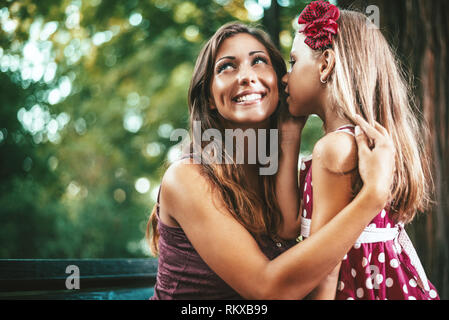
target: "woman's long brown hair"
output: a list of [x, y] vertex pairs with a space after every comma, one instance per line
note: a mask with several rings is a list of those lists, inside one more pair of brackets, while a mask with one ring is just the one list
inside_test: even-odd
[[[264, 235], [275, 238], [282, 223], [282, 216], [275, 195], [275, 176], [259, 176], [260, 183], [263, 187], [263, 196], [248, 188], [242, 165], [230, 164], [216, 164], [212, 161], [208, 165], [206, 160], [201, 162], [201, 172], [210, 182], [217, 197], [235, 219], [243, 225], [257, 239]], [[213, 75], [216, 56], [220, 46], [226, 39], [242, 33], [251, 35], [264, 45], [268, 52], [274, 69], [277, 75], [280, 101], [277, 109], [270, 119], [270, 128], [274, 129], [278, 128], [279, 114], [286, 111], [285, 100], [282, 79], [286, 72], [285, 63], [279, 51], [274, 45], [266, 33], [259, 29], [250, 27], [239, 23], [230, 23], [221, 27], [205, 45], [201, 51], [197, 60], [190, 86], [188, 100], [189, 105], [191, 134], [193, 138], [193, 123], [198, 120], [201, 124], [201, 132], [211, 129], [217, 129], [221, 131], [224, 138], [224, 130], [223, 125], [216, 110], [211, 110], [210, 105], [211, 94], [210, 89]], [[153, 255], [158, 255], [158, 240], [159, 236], [157, 228], [157, 203], [154, 208], [147, 225], [146, 237]], [[199, 142], [202, 151], [205, 145]], [[223, 160], [227, 157], [223, 150]]]

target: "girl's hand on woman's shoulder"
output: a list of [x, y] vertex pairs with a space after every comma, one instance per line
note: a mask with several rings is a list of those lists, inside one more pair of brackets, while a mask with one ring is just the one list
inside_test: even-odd
[[393, 185], [395, 168], [395, 149], [393, 141], [386, 129], [376, 122], [374, 126], [370, 125], [361, 117], [357, 115], [355, 119], [357, 125], [356, 130], [356, 140], [358, 145], [359, 165], [359, 170], [360, 176], [364, 184], [363, 188], [368, 189], [371, 195], [385, 204], [390, 200], [392, 185]]

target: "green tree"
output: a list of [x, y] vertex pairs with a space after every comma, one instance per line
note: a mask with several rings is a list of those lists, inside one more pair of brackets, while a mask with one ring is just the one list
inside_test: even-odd
[[[154, 203], [160, 179], [165, 169], [179, 152], [178, 143], [169, 140], [172, 129], [188, 127], [187, 92], [195, 60], [203, 43], [224, 23], [237, 20], [258, 25], [274, 31], [273, 38], [279, 38], [280, 48], [287, 59], [292, 39], [294, 17], [304, 5], [301, 1], [274, 1], [271, 6], [279, 9], [273, 19], [280, 20], [275, 30], [270, 27], [271, 18], [263, 20], [263, 8], [255, 1], [244, 0], [186, 1], [164, 0], [39, 0], [0, 1], [0, 180], [0, 221], [2, 225], [0, 258], [88, 258], [140, 257], [145, 254], [143, 238], [147, 218]], [[320, 135], [320, 123], [314, 118], [305, 133], [312, 138]], [[313, 143], [304, 141], [305, 152], [309, 151]]]

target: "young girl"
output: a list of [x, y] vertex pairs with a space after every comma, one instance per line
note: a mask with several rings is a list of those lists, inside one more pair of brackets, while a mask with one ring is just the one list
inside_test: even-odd
[[359, 116], [380, 129], [379, 122], [392, 137], [396, 148], [396, 168], [390, 203], [368, 226], [340, 264], [314, 291], [310, 297], [316, 299], [382, 299], [410, 300], [419, 299], [439, 299], [435, 287], [429, 282], [413, 247], [404, 229], [404, 224], [411, 222], [417, 212], [423, 212], [430, 202], [429, 163], [422, 144], [422, 132], [412, 110], [406, 83], [390, 48], [380, 31], [361, 13], [341, 10], [325, 1], [315, 1], [306, 7], [299, 17], [300, 30], [294, 41], [291, 53], [291, 72], [283, 79], [287, 86], [289, 109], [293, 116], [318, 115], [323, 121], [326, 134], [315, 146], [313, 152], [313, 166], [310, 158], [302, 163], [300, 177], [302, 204], [301, 237], [307, 238], [329, 222], [359, 192], [361, 185], [357, 164], [357, 147], [354, 137], [357, 129], [352, 125]]

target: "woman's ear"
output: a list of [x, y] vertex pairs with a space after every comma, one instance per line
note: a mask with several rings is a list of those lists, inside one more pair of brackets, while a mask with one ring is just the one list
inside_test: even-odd
[[321, 57], [320, 72], [320, 79], [323, 84], [328, 82], [332, 73], [334, 70], [336, 61], [335, 57], [335, 53], [332, 49], [328, 49], [323, 52], [323, 53]]
[[217, 109], [215, 103], [214, 99], [212, 98], [213, 97], [209, 98], [209, 109], [211, 110], [215, 110]]

